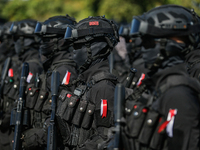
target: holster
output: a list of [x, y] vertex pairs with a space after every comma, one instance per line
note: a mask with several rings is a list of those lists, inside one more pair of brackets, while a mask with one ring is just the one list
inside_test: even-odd
[[151, 139], [153, 133], [155, 129], [158, 122], [159, 115], [160, 114], [152, 110], [149, 110], [146, 117], [144, 124], [141, 131], [139, 135], [138, 141], [143, 144], [148, 145]]
[[64, 89], [60, 92], [60, 94], [58, 98], [58, 105], [56, 115], [60, 117], [62, 120], [63, 118], [64, 113], [68, 106], [68, 101], [71, 95], [72, 94], [68, 91]]
[[145, 106], [138, 102], [132, 101], [127, 101], [126, 104], [126, 115], [127, 125], [125, 129], [126, 134], [131, 137], [138, 137], [146, 117], [147, 110]]

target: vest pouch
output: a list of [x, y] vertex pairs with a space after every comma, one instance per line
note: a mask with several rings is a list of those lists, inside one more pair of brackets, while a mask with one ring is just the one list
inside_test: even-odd
[[64, 100], [65, 102], [66, 97], [70, 98], [71, 96], [71, 92], [68, 91], [64, 89], [60, 92], [58, 99], [59, 100], [63, 102]]
[[159, 113], [156, 112], [152, 110], [149, 110], [143, 126], [139, 136], [138, 141], [143, 144], [148, 145], [151, 139], [153, 133], [156, 128], [157, 122], [158, 124]]
[[48, 92], [46, 90], [40, 89], [38, 97], [36, 101], [36, 103], [34, 107], [34, 110], [39, 111], [41, 111], [44, 103], [45, 101], [48, 97]]
[[83, 101], [82, 99], [79, 103], [79, 104], [76, 110], [75, 114], [73, 118], [72, 123], [77, 126], [81, 126], [82, 121], [88, 104], [88, 101]]
[[16, 99], [18, 99], [19, 93], [19, 81], [15, 81], [13, 85], [7, 95], [8, 97], [15, 100]]
[[30, 113], [28, 109], [24, 108], [22, 109], [24, 109], [23, 112], [23, 124], [27, 129], [30, 125]]
[[139, 134], [143, 124], [146, 116], [147, 110], [144, 105], [143, 105], [140, 103], [133, 101], [127, 101], [126, 104], [126, 120], [130, 120], [127, 123], [127, 125], [125, 129], [126, 134], [132, 137], [138, 137]]
[[13, 86], [14, 82], [14, 79], [12, 77], [8, 77], [8, 75], [5, 79], [4, 83], [5, 81], [4, 85], [3, 90], [3, 94], [6, 95], [7, 95], [10, 90]]
[[166, 137], [165, 130], [161, 131], [160, 133], [158, 132], [160, 127], [165, 121], [164, 117], [162, 117], [161, 119], [160, 117], [159, 123], [158, 123], [155, 131], [154, 132], [150, 142], [150, 146], [149, 146], [150, 148], [159, 150], [162, 149], [164, 141], [165, 141]]
[[36, 103], [36, 101], [38, 97], [39, 92], [39, 88], [35, 88], [34, 85], [35, 84], [30, 84], [29, 86], [28, 84], [27, 90], [26, 103], [26, 107], [32, 109], [33, 109]]
[[70, 122], [71, 121], [73, 117], [79, 101], [79, 98], [75, 95], [74, 95], [69, 98], [67, 98], [68, 103], [67, 108], [63, 114], [64, 115], [62, 115], [64, 120]]
[[89, 103], [86, 111], [83, 119], [82, 124], [81, 126], [86, 129], [89, 129], [91, 127], [93, 120], [93, 116], [95, 108], [95, 105], [90, 103]]

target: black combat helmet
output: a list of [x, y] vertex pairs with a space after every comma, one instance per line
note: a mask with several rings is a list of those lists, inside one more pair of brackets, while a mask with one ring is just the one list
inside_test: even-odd
[[12, 22], [9, 22], [5, 23], [5, 24], [1, 26], [0, 31], [0, 40], [2, 41], [3, 40], [11, 37], [10, 28], [12, 24]]
[[162, 5], [164, 6], [157, 7], [140, 16], [133, 17], [130, 34], [131, 35], [139, 34], [144, 35], [148, 35], [157, 37], [161, 37], [174, 36], [174, 35], [179, 36], [191, 36], [192, 34], [192, 37], [190, 37], [191, 42], [195, 42], [196, 41], [193, 36], [193, 34], [194, 34], [200, 31], [199, 18], [193, 9], [188, 9], [184, 7], [176, 5]]
[[76, 51], [74, 51], [74, 59], [81, 70], [83, 71], [85, 70], [93, 64], [102, 61], [107, 58], [114, 46], [118, 43], [119, 39], [118, 30], [117, 24], [112, 21], [107, 19], [103, 16], [100, 16], [94, 17], [91, 16], [78, 22], [74, 27], [72, 26], [68, 26], [66, 30], [65, 37], [64, 37], [67, 42], [72, 43], [73, 43], [73, 46]]
[[[59, 51], [65, 51], [69, 52], [69, 44], [65, 42], [65, 41], [63, 38], [65, 33], [66, 27], [70, 25], [72, 26], [76, 24], [75, 18], [71, 17], [68, 15], [64, 16], [54, 16], [48, 19], [43, 22], [38, 22], [36, 26], [35, 31], [34, 33], [38, 35], [42, 38], [42, 42], [40, 48], [40, 53], [44, 59], [42, 61], [44, 62], [50, 58], [52, 58], [56, 52], [57, 53]], [[46, 57], [43, 57], [44, 56]]]
[[11, 24], [10, 33], [13, 34], [15, 36], [31, 37], [34, 37], [34, 32], [36, 25], [37, 21], [32, 19], [24, 19], [26, 20], [22, 20], [17, 22], [13, 22], [12, 26]]
[[119, 41], [118, 28], [116, 24], [112, 21], [107, 19], [103, 16], [95, 17], [89, 16], [91, 17], [89, 17], [78, 22], [75, 26], [75, 28], [74, 28], [71, 26], [67, 27], [65, 35], [65, 39], [67, 40], [71, 40], [75, 43], [85, 43], [89, 41], [91, 41], [96, 38], [102, 37], [105, 38], [110, 47], [114, 47], [118, 42]]
[[[130, 36], [134, 37], [135, 36], [142, 36], [142, 44], [145, 49], [147, 49], [143, 51], [143, 57], [148, 64], [147, 68], [151, 69], [160, 67], [163, 62], [170, 57], [174, 56], [178, 56], [184, 58], [185, 55], [192, 50], [198, 45], [199, 41], [199, 35], [200, 29], [199, 18], [193, 9], [188, 9], [184, 7], [176, 5], [162, 5], [164, 6], [157, 7], [140, 16], [133, 17], [131, 27]], [[184, 40], [184, 43], [178, 43], [171, 38], [174, 37]], [[149, 50], [148, 55], [146, 54]]]
[[37, 23], [37, 21], [33, 19], [25, 19], [20, 21], [14, 22], [13, 22], [10, 28], [10, 35], [11, 33], [15, 42], [15, 50], [18, 55], [20, 55], [24, 53], [26, 51], [32, 49], [30, 48], [34, 48], [38, 49], [40, 40], [34, 33], [35, 28]]
[[69, 16], [70, 15], [65, 15], [67, 16], [55, 16], [48, 19], [43, 22], [38, 22], [35, 29], [35, 33], [40, 35], [45, 38], [46, 36], [47, 38], [50, 37], [60, 36], [64, 37], [62, 36], [66, 33], [65, 32], [67, 25], [75, 25], [76, 23], [75, 19], [74, 18]]
[[12, 22], [6, 22], [5, 24], [1, 26], [0, 31], [0, 42], [1, 40], [0, 49], [0, 53], [8, 56], [11, 56], [15, 54], [14, 47], [14, 42], [12, 38], [12, 35], [10, 33], [10, 28], [12, 24]]

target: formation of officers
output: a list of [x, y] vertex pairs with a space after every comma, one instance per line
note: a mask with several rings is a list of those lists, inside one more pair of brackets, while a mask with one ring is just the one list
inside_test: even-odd
[[133, 17], [131, 24], [118, 26], [114, 21], [105, 18], [105, 16], [89, 17], [77, 22], [71, 16], [54, 16], [42, 22], [30, 19], [5, 23], [0, 29], [0, 71], [1, 75], [0, 98], [0, 150], [98, 150], [172, 150], [200, 150], [200, 83], [200, 52], [199, 48], [200, 38], [200, 18], [194, 11], [178, 5], [164, 5], [152, 9], [142, 15]]

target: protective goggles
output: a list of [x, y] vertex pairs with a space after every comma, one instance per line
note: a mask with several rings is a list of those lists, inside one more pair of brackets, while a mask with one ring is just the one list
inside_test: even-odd
[[36, 25], [34, 33], [37, 34], [42, 34], [40, 35], [45, 34], [62, 34], [62, 36], [65, 32], [65, 29], [51, 27], [47, 27], [49, 26], [43, 24], [42, 22], [38, 22]]
[[130, 36], [137, 36], [141, 34], [142, 33], [146, 33], [146, 32], [148, 28], [148, 24], [147, 23], [143, 21], [138, 19], [139, 18], [133, 18], [131, 25], [130, 34]]

